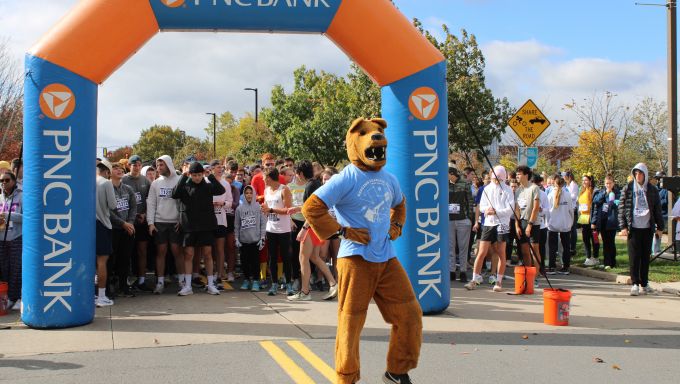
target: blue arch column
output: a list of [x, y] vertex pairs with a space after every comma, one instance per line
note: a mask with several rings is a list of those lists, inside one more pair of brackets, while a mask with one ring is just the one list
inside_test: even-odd
[[97, 84], [42, 59], [27, 55], [24, 104], [24, 181], [22, 322], [34, 328], [61, 328], [87, 324], [94, 319], [95, 233], [95, 169]]
[[[387, 121], [388, 155], [387, 170], [396, 175], [407, 198], [407, 220], [403, 229], [403, 235], [395, 243], [399, 259], [408, 274], [424, 313], [431, 314], [444, 311], [450, 304], [450, 291], [448, 249], [448, 134], [446, 78], [446, 61], [431, 67], [382, 88], [382, 114]], [[424, 89], [434, 90], [439, 102], [438, 113], [425, 111], [426, 117], [409, 107], [409, 101]]]

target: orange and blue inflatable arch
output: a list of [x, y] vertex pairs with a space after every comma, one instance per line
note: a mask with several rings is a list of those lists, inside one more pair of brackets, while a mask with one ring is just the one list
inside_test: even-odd
[[87, 324], [94, 319], [95, 231], [95, 171], [98, 86], [159, 31], [243, 31], [321, 33], [326, 35], [382, 87], [383, 116], [388, 122], [388, 169], [396, 175], [406, 196], [408, 211], [404, 234], [396, 243], [396, 248], [425, 313], [437, 313], [447, 308], [450, 301], [448, 250], [447, 105], [445, 57], [387, 0], [83, 0], [41, 39], [26, 56], [24, 141], [25, 177], [24, 185], [23, 322], [34, 328], [60, 328]]

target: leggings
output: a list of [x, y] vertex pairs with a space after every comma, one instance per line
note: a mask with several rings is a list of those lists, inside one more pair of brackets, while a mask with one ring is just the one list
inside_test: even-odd
[[291, 232], [279, 233], [274, 233], [268, 232], [266, 233], [268, 244], [268, 253], [270, 270], [272, 281], [276, 281], [276, 277], [278, 276], [278, 270], [277, 255], [281, 256], [283, 263], [283, 269], [285, 278], [287, 283], [291, 283], [291, 257], [290, 252]]
[[251, 244], [242, 244], [240, 250], [241, 260], [241, 264], [243, 269], [244, 277], [247, 279], [251, 279], [255, 280], [259, 278], [259, 252], [258, 247], [256, 242]]
[[593, 255], [593, 250], [595, 259], [599, 258], [599, 242], [594, 241], [593, 232], [589, 224], [581, 224], [583, 243], [584, 241], [585, 253], [586, 257], [589, 258]]

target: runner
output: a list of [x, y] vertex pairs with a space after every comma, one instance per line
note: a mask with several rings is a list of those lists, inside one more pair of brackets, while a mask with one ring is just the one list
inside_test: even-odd
[[135, 240], [135, 224], [137, 216], [137, 198], [134, 190], [129, 186], [123, 183], [124, 169], [120, 163], [112, 163], [111, 182], [114, 188], [114, 192], [116, 201], [116, 208], [111, 210], [110, 217], [112, 225], [112, 245], [113, 249], [112, 256], [114, 268], [118, 282], [118, 287], [114, 287], [123, 297], [134, 297], [127, 280], [130, 269], [133, 248]]
[[266, 187], [264, 194], [265, 201], [262, 205], [262, 211], [268, 218], [266, 227], [267, 233], [269, 264], [272, 283], [268, 293], [271, 296], [275, 295], [277, 290], [277, 285], [273, 282], [278, 274], [277, 254], [281, 256], [283, 263], [283, 270], [285, 277], [287, 295], [293, 295], [291, 280], [290, 243], [291, 222], [288, 214], [288, 210], [292, 205], [292, 197], [289, 189], [284, 185], [279, 182], [279, 171], [274, 167], [269, 167], [264, 172]]
[[[574, 211], [573, 206], [573, 201], [566, 186], [565, 180], [559, 175], [553, 176], [554, 186], [548, 196], [549, 208], [548, 222], [549, 252], [549, 262], [546, 274], [553, 275], [557, 273], [564, 274], [569, 274], [571, 255], [569, 248]], [[562, 267], [558, 272], [556, 269], [556, 257], [558, 249], [558, 236], [562, 246]]]
[[111, 163], [104, 159], [97, 163], [96, 192], [96, 268], [98, 293], [95, 299], [95, 306], [101, 307], [114, 305], [114, 302], [107, 296], [106, 292], [108, 280], [108, 259], [112, 252], [112, 226], [110, 218], [110, 211], [116, 209], [116, 200], [113, 186], [110, 180], [111, 171], [112, 167]]
[[597, 231], [602, 235], [603, 245], [603, 254], [604, 258], [603, 262], [605, 270], [616, 267], [616, 254], [615, 237], [619, 229], [618, 224], [618, 205], [620, 197], [620, 191], [615, 185], [614, 178], [610, 175], [605, 176], [605, 188], [598, 191], [593, 200], [593, 205], [591, 221], [591, 228]]
[[457, 169], [451, 163], [448, 168], [449, 186], [448, 212], [449, 224], [449, 237], [450, 281], [455, 280], [456, 265], [460, 265], [460, 281], [467, 281], [467, 269], [469, 250], [468, 244], [471, 238], [472, 221], [475, 217], [474, 208], [474, 202], [469, 183], [468, 183], [461, 178]]
[[146, 218], [146, 203], [151, 183], [143, 172], [141, 156], [133, 155], [129, 158], [130, 173], [122, 177], [122, 183], [132, 188], [135, 195], [136, 207], [136, 216], [134, 224], [134, 239], [136, 250], [136, 266], [137, 281], [134, 287], [140, 291], [151, 292], [151, 288], [147, 287], [145, 279], [147, 268], [147, 255], [148, 243], [151, 238], [148, 233], [148, 224]]
[[582, 186], [579, 192], [578, 201], [578, 212], [579, 214], [577, 222], [582, 232], [582, 239], [584, 244], [586, 259], [584, 263], [585, 266], [595, 266], [599, 264], [599, 240], [593, 236], [597, 236], [597, 232], [594, 233], [591, 227], [591, 217], [592, 203], [594, 192], [593, 175], [589, 172], [582, 175]]
[[242, 290], [249, 290], [256, 292], [260, 291], [259, 274], [259, 258], [258, 251], [264, 248], [266, 233], [266, 226], [267, 220], [262, 213], [262, 209], [260, 205], [256, 200], [253, 187], [248, 185], [244, 189], [244, 202], [237, 207], [235, 214], [235, 243], [240, 251], [242, 268], [244, 279], [243, 283], [240, 288]]

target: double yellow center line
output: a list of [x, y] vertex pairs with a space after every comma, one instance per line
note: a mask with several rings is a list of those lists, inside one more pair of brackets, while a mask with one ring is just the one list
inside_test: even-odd
[[[279, 347], [271, 341], [264, 341], [259, 343], [286, 373], [287, 373], [296, 384], [315, 384], [316, 382]], [[333, 384], [335, 381], [335, 371], [301, 342], [292, 340], [286, 343], [319, 372]]]

